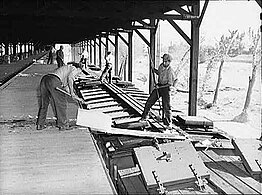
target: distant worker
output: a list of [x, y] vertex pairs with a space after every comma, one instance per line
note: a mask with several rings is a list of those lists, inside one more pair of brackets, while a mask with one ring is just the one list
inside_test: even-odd
[[84, 48], [83, 53], [82, 51], [80, 63], [82, 63], [83, 64], [85, 69], [87, 69], [88, 57], [88, 52], [86, 48]]
[[53, 54], [55, 51], [54, 47], [52, 46], [51, 46], [49, 51], [47, 64], [53, 64]]
[[69, 65], [58, 68], [53, 72], [43, 76], [40, 83], [40, 105], [38, 113], [37, 124], [37, 130], [41, 130], [46, 128], [45, 122], [50, 101], [53, 101], [54, 107], [54, 113], [57, 119], [56, 124], [59, 130], [67, 130], [71, 129], [69, 126], [67, 119], [67, 115], [66, 111], [67, 107], [67, 95], [60, 90], [66, 91], [70, 95], [72, 99], [79, 102], [83, 104], [84, 100], [76, 95], [73, 88], [73, 84], [74, 80], [78, 75], [82, 74], [82, 66], [78, 63], [74, 63]]
[[150, 95], [147, 101], [143, 112], [140, 121], [146, 120], [151, 107], [152, 107], [159, 98], [162, 97], [162, 103], [164, 115], [163, 118], [164, 126], [165, 124], [167, 129], [172, 129], [172, 116], [170, 99], [171, 93], [170, 94], [171, 88], [172, 87], [176, 85], [177, 79], [171, 66], [170, 65], [172, 59], [171, 55], [167, 54], [164, 54], [162, 58], [163, 60], [158, 69], [153, 68], [153, 70], [157, 75], [158, 73], [158, 83], [155, 88]]
[[102, 73], [100, 77], [100, 81], [103, 82], [104, 82], [105, 77], [108, 77], [108, 82], [111, 83], [112, 81], [112, 69], [114, 61], [114, 57], [112, 53], [110, 52], [112, 51], [108, 51], [106, 57], [105, 56], [106, 63], [105, 68]]
[[58, 66], [58, 68], [66, 64], [64, 64], [64, 59], [63, 46], [61, 45], [59, 50], [57, 50], [56, 54], [56, 58]]

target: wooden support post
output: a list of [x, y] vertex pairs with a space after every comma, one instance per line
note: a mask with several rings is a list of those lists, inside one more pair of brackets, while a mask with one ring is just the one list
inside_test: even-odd
[[94, 38], [94, 65], [96, 65], [96, 54], [97, 56], [96, 51], [96, 38]]
[[115, 38], [115, 75], [118, 75], [118, 33], [116, 33]]
[[90, 64], [94, 63], [93, 62], [93, 51], [92, 44], [92, 40], [89, 40], [90, 46]]
[[5, 51], [5, 55], [9, 55], [9, 43], [7, 42], [5, 42], [5, 48], [4, 46]]
[[16, 43], [11, 44], [13, 45], [13, 56], [17, 55], [16, 54], [16, 45], [17, 47]]
[[133, 53], [132, 49], [133, 51], [133, 32], [134, 31], [128, 33], [128, 44], [129, 42], [128, 47], [128, 81], [131, 81], [132, 83], [132, 69], [133, 63], [132, 61]]
[[24, 58], [27, 58], [27, 44], [25, 42], [24, 47]]
[[[198, 64], [199, 44], [199, 29], [198, 20], [191, 20], [191, 36], [192, 44], [190, 48], [190, 68], [189, 87], [189, 100], [188, 115], [191, 116], [196, 116], [197, 112], [197, 92], [198, 72]], [[193, 14], [196, 16], [198, 16], [200, 12], [200, 1], [197, 2], [197, 3], [193, 5], [192, 10]]]
[[101, 69], [102, 65], [102, 40], [100, 39], [102, 39], [100, 34], [99, 39], [99, 66]]
[[[153, 76], [155, 75], [153, 75], [150, 67], [154, 67], [155, 65], [155, 45], [156, 39], [155, 37], [156, 33], [155, 29], [150, 29], [150, 46], [149, 63], [149, 92], [150, 94], [153, 90], [154, 86], [153, 80], [154, 82]], [[150, 26], [155, 26], [155, 19], [150, 19]]]
[[106, 37], [106, 53], [109, 49], [109, 34], [107, 32]]

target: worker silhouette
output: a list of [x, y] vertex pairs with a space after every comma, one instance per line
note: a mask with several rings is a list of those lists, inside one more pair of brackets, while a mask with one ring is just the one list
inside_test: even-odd
[[110, 52], [112, 51], [108, 51], [106, 57], [105, 56], [106, 63], [105, 67], [100, 77], [100, 81], [103, 82], [105, 81], [103, 80], [107, 77], [108, 82], [111, 83], [112, 81], [112, 69], [114, 61], [114, 57], [112, 53]]
[[64, 59], [63, 46], [61, 45], [59, 50], [57, 50], [56, 55], [56, 59], [58, 67], [58, 68], [63, 66], [64, 64], [65, 66]]

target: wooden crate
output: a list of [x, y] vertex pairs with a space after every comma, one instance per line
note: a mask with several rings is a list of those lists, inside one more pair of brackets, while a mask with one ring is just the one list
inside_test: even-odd
[[177, 115], [176, 117], [178, 125], [184, 127], [197, 127], [207, 129], [209, 128], [213, 128], [213, 121], [210, 120], [204, 117], [196, 116]]

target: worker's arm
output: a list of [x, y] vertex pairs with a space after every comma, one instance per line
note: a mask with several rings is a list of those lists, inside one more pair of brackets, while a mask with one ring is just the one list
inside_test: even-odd
[[84, 99], [83, 99], [79, 97], [75, 94], [73, 86], [74, 82], [75, 74], [78, 74], [74, 72], [71, 72], [68, 77], [68, 83], [69, 93], [73, 100], [79, 101], [80, 103], [84, 103]]

